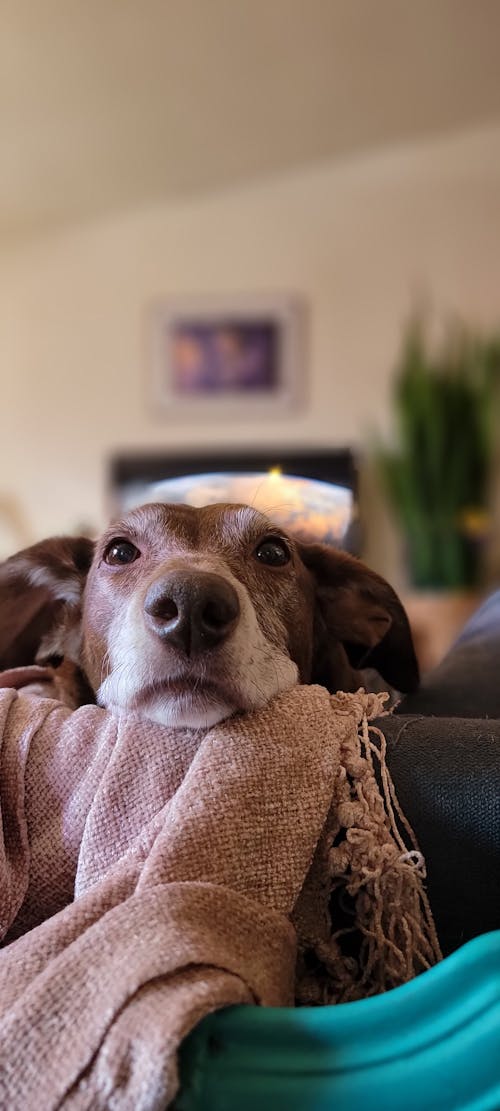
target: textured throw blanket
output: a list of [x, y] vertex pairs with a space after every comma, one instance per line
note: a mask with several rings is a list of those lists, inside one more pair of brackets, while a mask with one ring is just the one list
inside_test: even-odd
[[[384, 739], [368, 731], [367, 717], [381, 712], [383, 699], [362, 693], [332, 697], [320, 687], [297, 687], [258, 713], [231, 719], [205, 733], [170, 729], [144, 721], [117, 719], [93, 705], [73, 711], [52, 700], [7, 689], [0, 691], [0, 928], [0, 1107], [15, 1111], [63, 1108], [141, 1111], [167, 1107], [177, 1091], [176, 1051], [182, 1038], [204, 1014], [231, 1003], [283, 1005], [351, 998], [390, 987], [437, 960], [439, 951], [422, 887], [422, 858], [412, 843], [406, 850], [380, 746]], [[347, 952], [341, 946], [346, 934], [352, 939]]]

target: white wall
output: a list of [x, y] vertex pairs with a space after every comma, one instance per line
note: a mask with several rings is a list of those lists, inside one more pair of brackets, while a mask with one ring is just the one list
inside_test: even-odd
[[[176, 206], [156, 207], [68, 230], [0, 254], [0, 359], [2, 390], [0, 501], [10, 498], [24, 519], [27, 538], [75, 528], [83, 521], [99, 525], [102, 519], [105, 458], [115, 449], [199, 444], [289, 442], [319, 445], [363, 445], [368, 428], [387, 421], [390, 376], [404, 319], [414, 292], [426, 287], [440, 310], [456, 310], [478, 325], [500, 323], [500, 127], [359, 159], [347, 165], [332, 164]], [[151, 298], [173, 295], [290, 290], [302, 294], [309, 308], [308, 406], [300, 413], [277, 422], [180, 425], [178, 419], [154, 418], [145, 400], [144, 313]]]

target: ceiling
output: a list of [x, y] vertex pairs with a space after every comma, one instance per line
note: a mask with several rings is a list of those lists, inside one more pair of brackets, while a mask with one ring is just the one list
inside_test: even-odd
[[496, 120], [500, 115], [500, 2], [494, 0], [120, 0], [0, 0], [0, 235], [4, 240], [121, 208], [217, 189], [307, 164]]

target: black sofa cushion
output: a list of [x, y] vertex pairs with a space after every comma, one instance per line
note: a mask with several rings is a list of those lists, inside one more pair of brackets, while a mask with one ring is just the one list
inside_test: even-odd
[[420, 690], [402, 700], [394, 714], [378, 721], [388, 741], [388, 763], [403, 810], [411, 822], [427, 861], [428, 891], [443, 951], [447, 954], [474, 936], [500, 928], [500, 590], [490, 596], [473, 616], [441, 664], [424, 678]]
[[415, 832], [420, 846], [426, 858], [428, 878], [427, 888], [443, 952], [447, 954], [474, 936], [500, 928], [500, 720], [416, 717], [392, 715], [376, 722], [384, 731], [388, 746], [387, 760], [401, 805]]

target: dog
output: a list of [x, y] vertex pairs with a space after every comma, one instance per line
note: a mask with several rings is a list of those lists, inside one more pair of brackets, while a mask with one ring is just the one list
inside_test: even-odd
[[0, 568], [0, 669], [37, 664], [53, 668], [62, 699], [69, 683], [75, 704], [93, 700], [117, 714], [131, 714], [173, 727], [208, 728], [236, 713], [256, 710], [297, 683], [319, 683], [332, 692], [356, 690], [361, 684], [359, 668], [375, 668], [387, 684], [403, 693], [418, 686], [418, 668], [409, 623], [402, 605], [390, 584], [354, 557], [320, 544], [299, 542], [250, 506], [219, 504], [196, 509], [184, 505], [146, 504], [112, 525], [96, 542], [84, 537], [48, 539], [11, 557]]

